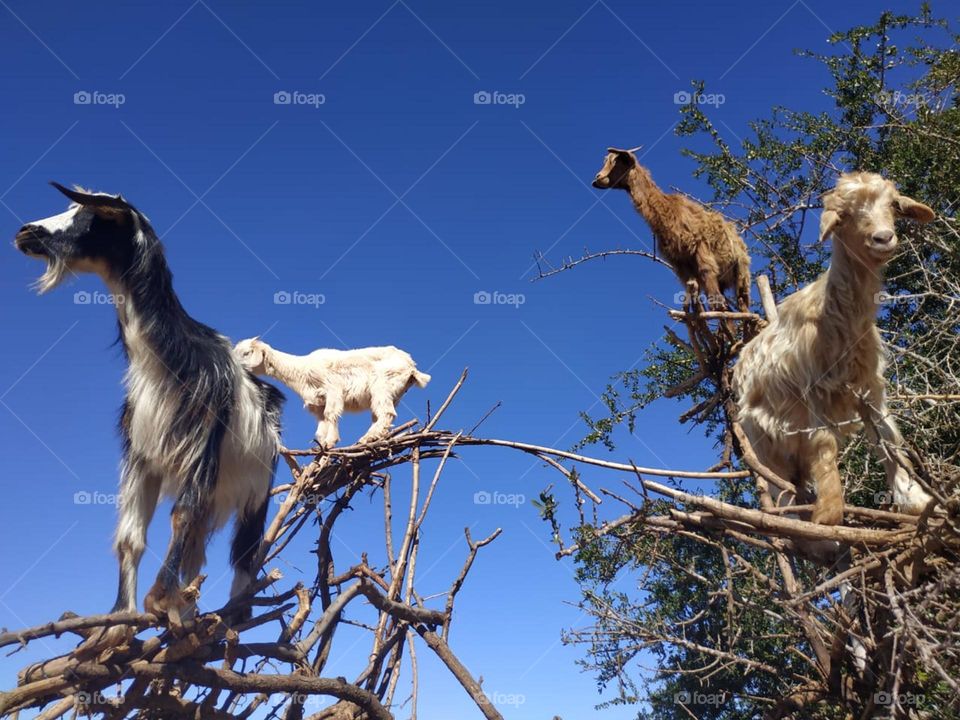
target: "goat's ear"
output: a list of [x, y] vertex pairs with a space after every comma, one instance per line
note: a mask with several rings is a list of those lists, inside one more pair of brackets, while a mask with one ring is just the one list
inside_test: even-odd
[[637, 165], [637, 160], [634, 154], [634, 150], [629, 150], [620, 148], [608, 147], [608, 153], [614, 154], [625, 160], [632, 165]]
[[839, 222], [840, 218], [839, 214], [833, 210], [824, 210], [821, 215], [819, 229], [819, 240], [822, 242], [831, 234]]
[[906, 196], [900, 195], [896, 203], [897, 214], [903, 217], [911, 219], [924, 224], [932, 221], [935, 217], [934, 211], [926, 205]]
[[101, 210], [105, 211], [128, 210], [132, 209], [130, 205], [119, 195], [115, 196], [103, 193], [91, 193], [76, 189], [71, 189], [51, 180], [50, 184], [72, 201], [95, 210]]

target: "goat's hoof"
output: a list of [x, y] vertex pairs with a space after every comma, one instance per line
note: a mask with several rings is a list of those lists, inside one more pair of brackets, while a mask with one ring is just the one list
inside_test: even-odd
[[155, 584], [147, 594], [144, 600], [144, 611], [160, 618], [167, 616], [174, 610], [179, 616], [190, 604], [182, 597], [178, 587], [170, 588], [165, 588]]
[[115, 651], [125, 649], [129, 646], [136, 634], [135, 626], [125, 625], [115, 625], [110, 627], [97, 629], [90, 634], [72, 653], [75, 658], [85, 661], [96, 658], [104, 659]]
[[812, 514], [811, 521], [816, 524], [833, 526], [842, 524], [843, 518], [843, 508], [815, 508]]

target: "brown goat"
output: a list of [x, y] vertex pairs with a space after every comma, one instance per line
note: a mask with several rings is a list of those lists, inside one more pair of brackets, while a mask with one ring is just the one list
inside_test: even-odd
[[669, 261], [682, 284], [695, 280], [699, 291], [705, 294], [712, 310], [724, 310], [726, 305], [724, 290], [735, 290], [739, 311], [748, 312], [750, 303], [750, 258], [745, 244], [733, 225], [721, 215], [681, 195], [664, 193], [654, 182], [648, 170], [639, 164], [633, 151], [608, 147], [608, 153], [593, 182], [594, 187], [600, 189], [618, 188], [628, 192], [637, 211], [647, 222], [664, 257]]

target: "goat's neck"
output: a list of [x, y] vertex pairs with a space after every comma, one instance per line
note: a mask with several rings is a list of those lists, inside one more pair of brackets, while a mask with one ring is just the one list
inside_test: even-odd
[[628, 173], [628, 191], [634, 206], [637, 211], [648, 223], [656, 236], [661, 237], [663, 228], [667, 225], [668, 219], [664, 216], [667, 211], [667, 195], [657, 186], [649, 172], [643, 166], [637, 165]]
[[162, 359], [165, 365], [171, 366], [165, 359], [171, 350], [170, 343], [171, 338], [183, 338], [183, 328], [188, 325], [199, 325], [186, 312], [173, 289], [172, 274], [159, 248], [148, 248], [142, 258], [118, 277], [104, 277], [106, 284], [115, 297], [117, 316], [124, 348], [133, 361], [145, 352]]
[[302, 395], [307, 388], [308, 382], [308, 370], [306, 365], [307, 359], [302, 356], [294, 355], [269, 348], [264, 351], [264, 368], [265, 374], [285, 384]]
[[883, 286], [882, 268], [867, 263], [851, 254], [840, 241], [836, 241], [826, 279], [825, 309], [835, 316], [839, 316], [847, 319], [847, 326], [859, 334], [875, 323], [879, 294]]

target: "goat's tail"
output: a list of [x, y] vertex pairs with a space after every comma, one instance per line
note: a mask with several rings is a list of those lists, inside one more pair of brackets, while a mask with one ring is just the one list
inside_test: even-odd
[[412, 374], [411, 378], [416, 385], [421, 388], [425, 388], [431, 379], [430, 375], [415, 369]]

